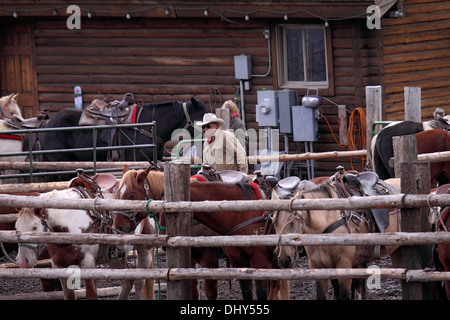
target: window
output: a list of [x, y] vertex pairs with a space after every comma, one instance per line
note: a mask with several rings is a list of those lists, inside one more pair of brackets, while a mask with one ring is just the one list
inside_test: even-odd
[[327, 37], [325, 27], [320, 25], [283, 25], [278, 27], [277, 38], [277, 43], [279, 62], [278, 73], [279, 71], [279, 86], [283, 88], [329, 88], [328, 62], [327, 45]]

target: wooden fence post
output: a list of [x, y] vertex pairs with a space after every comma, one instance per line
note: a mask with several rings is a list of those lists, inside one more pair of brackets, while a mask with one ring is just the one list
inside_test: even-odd
[[405, 115], [405, 121], [421, 122], [421, 87], [404, 87]]
[[[166, 201], [190, 201], [190, 187], [189, 183], [190, 171], [190, 165], [172, 161], [165, 163], [164, 174], [164, 196]], [[190, 228], [191, 222], [190, 213], [186, 212], [177, 212], [175, 213], [166, 213], [166, 234], [170, 236], [179, 236], [183, 235], [190, 236]], [[185, 247], [173, 248], [167, 247], [166, 253], [167, 261], [167, 268], [191, 268], [191, 253], [190, 247]], [[167, 281], [167, 294], [168, 300], [191, 300], [191, 284], [192, 280], [188, 279], [187, 280]]]
[[[401, 192], [405, 194], [430, 194], [430, 167], [429, 162], [417, 162], [417, 152], [416, 139], [414, 135], [393, 137], [394, 155], [396, 164], [401, 161], [399, 167], [401, 183]], [[428, 245], [420, 246], [400, 246], [401, 267], [408, 269], [422, 269], [432, 267], [432, 247]], [[431, 226], [428, 220], [429, 208], [401, 208], [401, 232], [427, 232], [431, 231]], [[433, 292], [433, 287], [431, 283], [411, 282], [402, 280], [402, 296], [403, 300], [427, 300], [432, 298]]]
[[372, 156], [370, 151], [371, 149], [371, 142], [372, 138], [371, 134], [372, 130], [372, 126], [374, 122], [382, 120], [382, 86], [366, 86], [365, 90], [366, 98], [366, 140], [367, 160], [372, 162]]

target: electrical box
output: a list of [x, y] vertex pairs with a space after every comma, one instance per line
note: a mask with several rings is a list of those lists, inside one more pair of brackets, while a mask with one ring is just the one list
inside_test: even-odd
[[318, 140], [317, 136], [318, 130], [318, 120], [320, 116], [320, 110], [316, 107], [308, 107], [301, 105], [299, 106], [293, 106], [292, 109], [293, 129], [293, 140], [298, 141], [313, 142]]
[[278, 91], [279, 118], [279, 123], [280, 133], [286, 133], [291, 134], [293, 133], [292, 128], [292, 116], [291, 107], [298, 105], [298, 94], [296, 91], [287, 89]]
[[251, 79], [252, 69], [252, 59], [251, 55], [247, 55], [243, 54], [242, 55], [234, 56], [235, 78], [241, 80], [247, 80]]
[[263, 91], [257, 91], [257, 100], [258, 104], [256, 106], [256, 119], [259, 125], [263, 127], [277, 127], [279, 124], [279, 116], [278, 91], [270, 90], [265, 90]]

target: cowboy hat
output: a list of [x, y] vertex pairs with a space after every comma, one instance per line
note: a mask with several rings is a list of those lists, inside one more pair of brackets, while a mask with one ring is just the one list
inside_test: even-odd
[[203, 121], [197, 121], [195, 124], [198, 126], [204, 126], [207, 124], [211, 123], [215, 123], [219, 124], [220, 127], [223, 127], [225, 124], [224, 120], [220, 118], [218, 118], [215, 114], [211, 113], [205, 113], [203, 117]]

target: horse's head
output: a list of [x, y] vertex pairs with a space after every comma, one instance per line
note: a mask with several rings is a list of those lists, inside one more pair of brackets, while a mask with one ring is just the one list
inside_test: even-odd
[[10, 94], [9, 96], [5, 96], [1, 98], [0, 99], [0, 118], [6, 117], [7, 118], [11, 118], [16, 117], [20, 119], [23, 119], [20, 108], [19, 107], [16, 100], [19, 94], [17, 93], [15, 94]]
[[[286, 211], [280, 210], [274, 212], [273, 219], [273, 224], [275, 228], [277, 234], [301, 233], [304, 226], [304, 219], [303, 215], [301, 211]], [[282, 267], [287, 268], [291, 268], [295, 260], [298, 255], [297, 247], [291, 246], [278, 246], [276, 249], [278, 257], [278, 260]], [[272, 190], [272, 200], [280, 200], [276, 192]], [[301, 195], [301, 190], [292, 198], [295, 199], [299, 199]]]
[[[15, 226], [16, 230], [22, 232], [26, 231], [31, 232], [44, 232], [45, 228], [41, 218], [42, 212], [40, 209], [32, 208], [22, 208], [18, 216]], [[20, 243], [18, 253], [16, 258], [17, 262], [21, 268], [29, 268], [34, 267], [35, 264], [39, 255], [39, 251], [42, 246], [43, 245], [27, 244]]]
[[[194, 136], [195, 121], [200, 121], [204, 118], [203, 117], [204, 114], [209, 112], [208, 109], [207, 105], [202, 101], [198, 99], [192, 97], [189, 101], [186, 102], [187, 110], [189, 117], [186, 117], [185, 122], [184, 120], [183, 126], [185, 125], [189, 125], [188, 130], [191, 134], [191, 136]], [[201, 128], [199, 128], [199, 129], [201, 133]]]
[[[130, 170], [126, 164], [123, 170], [123, 176], [119, 184], [115, 197], [115, 199], [126, 200], [141, 200], [160, 199], [161, 197], [163, 183], [163, 179], [160, 181], [153, 181], [150, 176], [154, 174], [163, 175], [163, 172], [158, 172], [150, 171], [151, 167], [144, 170]], [[138, 212], [116, 211], [113, 214], [113, 227], [122, 232], [129, 233], [133, 231], [140, 222], [149, 215], [145, 212]]]

